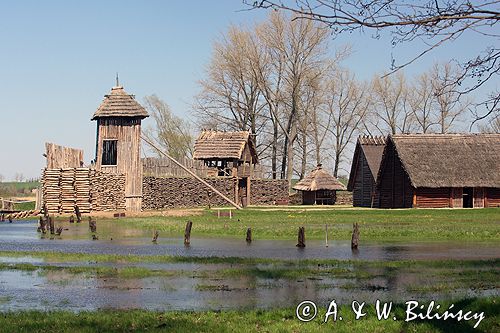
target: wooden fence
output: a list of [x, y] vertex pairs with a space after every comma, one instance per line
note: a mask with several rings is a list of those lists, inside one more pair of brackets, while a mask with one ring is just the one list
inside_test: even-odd
[[[167, 158], [155, 157], [142, 158], [143, 170], [143, 175], [153, 177], [191, 177], [191, 175]], [[188, 158], [181, 158], [177, 160], [198, 176], [204, 178], [209, 177], [209, 171], [212, 168], [205, 166], [203, 160], [196, 160]], [[255, 165], [252, 178], [262, 178], [262, 165]]]

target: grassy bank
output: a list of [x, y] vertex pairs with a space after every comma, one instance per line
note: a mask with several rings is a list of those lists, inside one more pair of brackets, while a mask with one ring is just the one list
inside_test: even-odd
[[[135, 332], [229, 332], [233, 333], [244, 332], [385, 332], [493, 332], [498, 332], [500, 328], [500, 297], [454, 300], [454, 312], [460, 309], [477, 313], [484, 312], [485, 319], [481, 321], [477, 329], [472, 328], [478, 320], [463, 321], [449, 320], [417, 320], [406, 322], [406, 305], [402, 304], [397, 305], [390, 316], [396, 316], [396, 321], [391, 317], [387, 320], [377, 321], [374, 305], [366, 305], [366, 316], [356, 321], [349, 305], [341, 305], [339, 311], [343, 321], [333, 322], [331, 316], [329, 322], [324, 323], [327, 304], [318, 305], [318, 315], [313, 321], [302, 323], [296, 317], [294, 308], [286, 309], [210, 312], [164, 312], [133, 310], [120, 311], [116, 310], [105, 310], [97, 312], [84, 312], [76, 313], [61, 311], [54, 312], [26, 311], [4, 313], [0, 318], [0, 332]], [[449, 306], [450, 302], [439, 301], [441, 312]]]
[[337, 208], [316, 210], [300, 208], [279, 210], [251, 208], [235, 212], [233, 219], [226, 217], [218, 219], [215, 211], [206, 210], [201, 215], [185, 217], [157, 216], [145, 217], [130, 217], [118, 220], [100, 217], [100, 221], [117, 223], [123, 226], [144, 228], [149, 230], [158, 229], [161, 235], [183, 235], [186, 220], [193, 221], [192, 237], [231, 237], [244, 238], [247, 227], [252, 228], [254, 239], [296, 239], [298, 226], [306, 226], [306, 239], [325, 239], [325, 224], [328, 225], [329, 239], [338, 240], [348, 240], [351, 236], [353, 222], [360, 223], [361, 239], [369, 241], [399, 241], [403, 242], [426, 241], [500, 241], [500, 208], [480, 209], [418, 209], [396, 210], [361, 209], [347, 209]]

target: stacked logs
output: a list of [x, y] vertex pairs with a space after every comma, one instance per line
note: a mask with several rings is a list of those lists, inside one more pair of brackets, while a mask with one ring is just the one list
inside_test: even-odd
[[93, 211], [108, 211], [125, 210], [125, 176], [122, 174], [114, 174], [106, 173], [94, 170], [91, 170], [90, 173], [91, 195], [90, 194], [91, 207]]
[[78, 206], [80, 213], [90, 213], [91, 209], [90, 196], [90, 170], [87, 168], [77, 168], [75, 171], [75, 180], [74, 184], [76, 196], [76, 205]]
[[61, 169], [45, 169], [42, 176], [43, 196], [43, 205], [46, 206], [47, 210], [49, 214], [58, 214], [60, 211], [60, 200], [61, 194], [60, 187]]
[[61, 191], [61, 212], [64, 213], [70, 213], [68, 214], [74, 213], [74, 209], [76, 201], [75, 184], [75, 168], [66, 168], [62, 169], [60, 181]]
[[[155, 210], [168, 208], [185, 207], [214, 206], [223, 206], [228, 205], [226, 201], [212, 192], [205, 189], [207, 188], [194, 178], [170, 177], [163, 178], [153, 177], [143, 177], [143, 197], [142, 208], [148, 210]], [[231, 178], [204, 178], [207, 182], [229, 198], [234, 198], [234, 192], [235, 180]]]
[[257, 205], [273, 205], [277, 202], [288, 202], [289, 196], [288, 180], [284, 179], [283, 180], [279, 179], [274, 180], [270, 179], [251, 179], [251, 198], [250, 203]]

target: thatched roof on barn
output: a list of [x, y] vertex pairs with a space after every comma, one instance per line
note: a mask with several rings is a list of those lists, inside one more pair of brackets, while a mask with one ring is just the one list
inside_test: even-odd
[[145, 118], [149, 116], [146, 110], [135, 100], [135, 96], [125, 92], [122, 86], [116, 86], [111, 89], [111, 93], [105, 96], [103, 101], [93, 116], [92, 120], [105, 117], [138, 117]]
[[193, 157], [195, 159], [242, 159], [244, 153], [247, 149], [252, 158], [252, 163], [257, 163], [258, 161], [257, 152], [250, 131], [238, 131], [230, 132], [218, 131], [204, 130], [195, 141]]
[[376, 182], [378, 173], [380, 166], [384, 149], [386, 142], [386, 138], [381, 136], [360, 136], [357, 142], [353, 158], [351, 168], [347, 189], [351, 191], [353, 190], [357, 172], [359, 160], [362, 154], [364, 154], [371, 173], [375, 182]]
[[[500, 134], [416, 134], [412, 135], [391, 135], [383, 155], [385, 156], [390, 144], [394, 146], [404, 169], [408, 173], [412, 186], [416, 188], [423, 187], [435, 188], [444, 187], [493, 187], [500, 188]], [[385, 167], [383, 159], [379, 174], [380, 175]]]
[[329, 190], [346, 190], [345, 186], [335, 177], [323, 169], [321, 165], [317, 165], [319, 166], [292, 187], [293, 189], [301, 191], [306, 191]]

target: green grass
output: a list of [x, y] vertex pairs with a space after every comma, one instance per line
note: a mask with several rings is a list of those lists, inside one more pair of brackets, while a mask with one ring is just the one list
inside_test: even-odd
[[15, 203], [14, 206], [14, 210], [24, 211], [27, 210], [34, 210], [35, 208], [35, 202], [23, 202], [21, 203]]
[[[366, 305], [366, 316], [356, 321], [349, 305], [345, 304], [340, 306], [339, 313], [343, 317], [342, 321], [323, 323], [327, 304], [318, 305], [319, 309], [317, 317], [310, 322], [302, 323], [296, 317], [294, 308], [284, 309], [236, 311], [172, 312], [164, 312], [137, 310], [101, 310], [97, 312], [84, 312], [74, 313], [66, 311], [45, 312], [39, 311], [30, 311], [8, 312], [0, 316], [0, 332], [68, 332], [72, 333], [81, 332], [219, 332], [239, 333], [258, 332], [379, 332], [395, 333], [406, 332], [427, 332], [431, 333], [446, 332], [498, 332], [500, 328], [500, 297], [474, 299], [461, 299], [453, 301], [454, 309], [461, 309], [477, 313], [484, 312], [485, 318], [475, 330], [473, 327], [477, 321], [435, 320], [417, 320], [405, 323], [405, 304], [397, 304], [393, 312], [398, 320], [389, 319], [377, 321], [374, 305]], [[442, 309], [447, 309], [451, 302], [438, 301]]]
[[235, 212], [233, 219], [226, 217], [218, 219], [212, 211], [204, 211], [202, 215], [187, 217], [132, 217], [118, 220], [110, 219], [99, 219], [104, 222], [116, 223], [124, 227], [138, 227], [151, 230], [155, 229], [160, 231], [160, 235], [183, 235], [186, 220], [193, 221], [192, 237], [227, 237], [244, 239], [247, 227], [252, 227], [253, 239], [296, 239], [298, 226], [305, 226], [306, 239], [325, 239], [325, 224], [328, 224], [328, 239], [333, 240], [349, 240], [352, 232], [352, 223], [360, 223], [361, 241], [384, 241], [404, 242], [427, 241], [500, 241], [500, 208], [476, 209], [416, 209], [394, 210], [364, 209], [348, 209], [336, 208], [316, 210], [301, 208], [279, 210], [251, 208]]
[[21, 196], [31, 195], [31, 190], [39, 187], [40, 183], [36, 181], [30, 182], [0, 182], [0, 197]]

